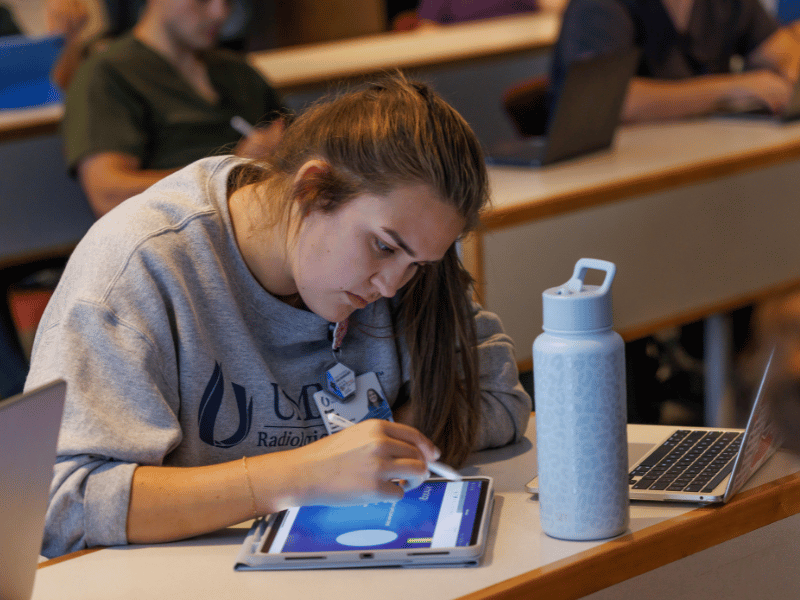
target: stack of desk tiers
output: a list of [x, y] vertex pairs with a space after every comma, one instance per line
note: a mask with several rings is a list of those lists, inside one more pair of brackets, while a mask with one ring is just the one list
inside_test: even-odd
[[[288, 572], [235, 572], [232, 567], [248, 523], [181, 543], [101, 549], [41, 564], [34, 591], [35, 600], [172, 598], [189, 599], [296, 598], [330, 600], [436, 598], [505, 599], [630, 598], [795, 598], [800, 567], [800, 515], [800, 475], [789, 475], [800, 469], [800, 458], [782, 451], [773, 456], [732, 502], [723, 507], [694, 508], [690, 506], [634, 504], [631, 509], [631, 533], [607, 542], [564, 542], [546, 537], [539, 527], [538, 503], [522, 488], [535, 473], [533, 421], [523, 442], [511, 447], [478, 453], [463, 473], [495, 476], [497, 497], [484, 564], [474, 569], [389, 569]], [[644, 440], [651, 426], [629, 426], [630, 441]]]
[[692, 321], [800, 286], [800, 237], [795, 226], [800, 220], [797, 183], [800, 178], [800, 125], [717, 118], [620, 128], [614, 149], [539, 169], [497, 167], [490, 170], [493, 206], [484, 219], [484, 229], [464, 243], [465, 262], [478, 282], [478, 293], [484, 305], [498, 315], [516, 344], [518, 360], [530, 369], [531, 343], [541, 331], [541, 291], [567, 282], [579, 257], [609, 259], [618, 266], [613, 288], [614, 327], [627, 339], [639, 338], [671, 325]]
[[548, 49], [554, 44], [560, 28], [561, 16], [554, 12], [537, 12], [456, 24], [432, 29], [421, 29], [405, 32], [393, 32], [323, 43], [289, 47], [252, 53], [249, 57], [250, 63], [284, 93], [322, 86], [338, 81], [375, 75], [392, 69], [414, 70], [500, 57], [536, 50]]
[[[300, 45], [250, 53], [247, 60], [267, 78], [274, 87], [284, 94], [311, 89], [325, 88], [346, 80], [372, 76], [395, 69], [413, 70], [465, 63], [541, 50], [547, 51], [556, 40], [561, 22], [560, 13], [538, 12], [457, 24], [441, 28], [379, 34], [317, 44]], [[4, 111], [0, 113], [0, 142], [43, 133], [55, 133], [64, 109], [58, 104], [24, 110]]]

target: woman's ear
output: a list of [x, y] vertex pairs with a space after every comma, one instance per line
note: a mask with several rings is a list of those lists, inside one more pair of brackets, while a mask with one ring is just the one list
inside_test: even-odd
[[329, 165], [325, 162], [319, 159], [311, 159], [302, 165], [298, 170], [294, 178], [294, 182], [295, 186], [302, 181], [309, 179], [321, 173], [329, 172], [330, 168]]
[[294, 178], [293, 186], [294, 190], [293, 194], [295, 206], [299, 210], [302, 217], [306, 217], [315, 203], [314, 200], [319, 193], [320, 177], [330, 171], [330, 166], [325, 162], [319, 159], [311, 159], [302, 165], [298, 170]]

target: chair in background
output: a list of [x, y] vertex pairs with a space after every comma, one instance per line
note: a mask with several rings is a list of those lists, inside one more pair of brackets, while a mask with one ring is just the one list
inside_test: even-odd
[[540, 76], [523, 81], [514, 85], [505, 91], [502, 99], [504, 108], [519, 134], [525, 137], [544, 135], [546, 131], [549, 112], [549, 78], [545, 76]]
[[56, 273], [63, 267], [72, 249], [94, 222], [94, 216], [79, 184], [68, 175], [63, 155], [63, 144], [58, 133], [37, 134], [33, 131], [30, 136], [0, 141], [0, 235], [0, 396], [8, 396], [21, 391], [27, 373], [29, 345], [43, 307], [57, 279]]
[[66, 262], [66, 256], [43, 259], [0, 269], [0, 398], [9, 397], [22, 391], [27, 374], [32, 343], [38, 323]]
[[[9, 312], [5, 310], [0, 310], [0, 399], [12, 396], [20, 392], [23, 387], [28, 366], [24, 356], [22, 348]], [[1, 303], [0, 309], [5, 308], [5, 304]]]

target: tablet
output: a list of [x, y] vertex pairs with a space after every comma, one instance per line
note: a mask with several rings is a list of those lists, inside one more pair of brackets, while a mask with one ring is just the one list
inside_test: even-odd
[[309, 506], [293, 508], [256, 520], [241, 549], [235, 566], [236, 570], [342, 568], [388, 566], [394, 567], [477, 566], [484, 552], [493, 503], [493, 481], [487, 477], [470, 477], [456, 482], [443, 479], [429, 479], [418, 487], [405, 493], [403, 500], [345, 507]]

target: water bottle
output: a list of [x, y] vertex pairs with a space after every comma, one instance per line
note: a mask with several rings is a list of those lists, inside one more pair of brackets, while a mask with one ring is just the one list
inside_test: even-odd
[[[592, 540], [608, 538], [623, 533], [628, 528], [629, 516], [626, 394], [624, 344], [619, 334], [612, 330], [611, 285], [617, 268], [612, 262], [583, 258], [576, 263], [572, 277], [566, 284], [543, 291], [543, 332], [533, 343], [533, 352], [540, 515], [542, 528], [548, 536], [568, 540]], [[606, 276], [600, 286], [583, 284], [589, 268], [604, 271]]]

